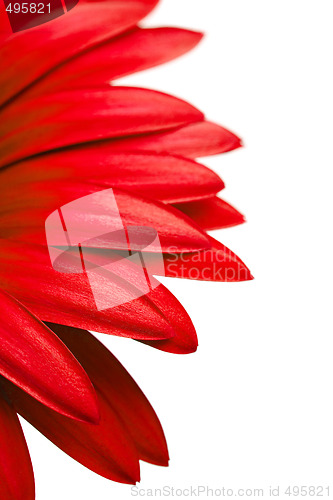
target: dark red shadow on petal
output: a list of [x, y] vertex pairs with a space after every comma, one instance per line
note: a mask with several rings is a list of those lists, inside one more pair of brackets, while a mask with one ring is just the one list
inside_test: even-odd
[[235, 226], [246, 222], [245, 217], [236, 209], [232, 205], [217, 197], [212, 197], [201, 200], [190, 202], [175, 204], [173, 206], [185, 214], [198, 224], [202, 228], [207, 231], [210, 230], [221, 229]]

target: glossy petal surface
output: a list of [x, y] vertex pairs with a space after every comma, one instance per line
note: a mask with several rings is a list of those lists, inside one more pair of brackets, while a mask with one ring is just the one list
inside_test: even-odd
[[59, 412], [77, 419], [97, 422], [99, 417], [94, 390], [86, 374], [78, 362], [56, 335], [35, 317], [24, 307], [18, 301], [1, 291], [0, 296], [1, 315], [0, 334], [0, 374], [16, 384], [41, 402]]

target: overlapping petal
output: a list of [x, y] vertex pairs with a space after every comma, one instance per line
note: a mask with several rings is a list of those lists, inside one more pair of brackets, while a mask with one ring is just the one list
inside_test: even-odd
[[93, 383], [97, 394], [101, 417], [100, 422], [96, 425], [74, 421], [44, 406], [6, 380], [1, 378], [1, 383], [17, 411], [49, 439], [66, 453], [93, 471], [109, 479], [132, 484], [139, 480], [139, 459], [159, 465], [167, 465], [169, 457], [164, 434], [160, 423], [153, 409], [145, 396], [133, 379], [114, 356], [88, 332], [53, 324], [48, 325], [61, 339], [73, 353], [85, 369]]
[[[149, 13], [159, 0], [114, 0], [87, 2], [80, 0], [78, 5], [64, 16], [32, 29], [14, 34], [7, 39], [0, 49], [0, 59], [1, 63], [0, 82], [1, 93], [0, 98], [0, 104], [4, 103], [49, 71], [63, 62], [80, 53], [131, 28], [141, 19]], [[5, 20], [2, 25], [8, 26]]]
[[[148, 294], [116, 307], [99, 311], [98, 312], [86, 273], [75, 274], [70, 272], [62, 273], [53, 270], [46, 248], [40, 246], [26, 245], [7, 241], [1, 242], [0, 249], [1, 256], [0, 263], [0, 285], [15, 296], [37, 316], [42, 320], [105, 333], [143, 340], [157, 340], [175, 337], [182, 338], [182, 329], [193, 331], [193, 326], [187, 314], [176, 298], [161, 284]], [[100, 289], [105, 291], [105, 297], [114, 295], [121, 296], [128, 293], [128, 283], [123, 288], [118, 280], [112, 281], [105, 279], [100, 275]]]
[[185, 203], [176, 204], [175, 207], [188, 216], [206, 231], [231, 227], [244, 223], [246, 220], [242, 214], [230, 204], [218, 197], [211, 197], [206, 199], [202, 200]]
[[186, 102], [166, 94], [146, 89], [125, 87], [111, 87], [104, 89], [80, 89], [48, 95], [7, 106], [2, 112], [0, 152], [1, 159], [0, 166], [4, 166], [29, 156], [57, 148], [98, 140], [170, 129], [179, 126], [202, 120], [203, 116], [201, 112]]
[[71, 328], [61, 325], [49, 324], [48, 326], [59, 336], [83, 366], [95, 386], [104, 396], [127, 428], [135, 443], [140, 459], [159, 465], [167, 465], [169, 457], [163, 430], [154, 410], [146, 397], [133, 379], [117, 359], [89, 332]]
[[143, 134], [140, 136], [114, 140], [113, 145], [114, 150], [133, 151], [151, 151], [157, 153], [165, 152], [190, 158], [196, 158], [228, 152], [238, 148], [242, 146], [241, 140], [234, 134], [225, 128], [213, 123], [206, 121], [199, 121], [170, 131], [164, 131], [153, 134]]
[[142, 196], [169, 203], [176, 203], [196, 200], [213, 196], [224, 188], [224, 183], [214, 172], [199, 163], [177, 156], [167, 154], [114, 152], [111, 144], [108, 142], [99, 146], [93, 145], [71, 149], [56, 151], [50, 154], [39, 155], [25, 161], [20, 162], [2, 172], [2, 187], [0, 191], [4, 191], [3, 196], [7, 196], [6, 205], [13, 204], [13, 198], [18, 199], [23, 208], [24, 201], [29, 196], [35, 198], [37, 189], [41, 194], [63, 188], [63, 185], [84, 182], [97, 191], [110, 187], [123, 189]]
[[142, 29], [137, 27], [122, 35], [81, 53], [76, 57], [56, 68], [33, 86], [29, 91], [29, 96], [46, 93], [52, 93], [71, 88], [86, 88], [100, 86], [113, 80], [169, 61], [187, 52], [200, 42], [203, 34], [177, 28], [168, 28]]
[[89, 378], [75, 358], [54, 333], [29, 312], [24, 306], [4, 292], [0, 290], [1, 321], [0, 330], [0, 374], [13, 382], [32, 396], [51, 408], [65, 415], [78, 419], [97, 423], [99, 416], [95, 393]]
[[23, 391], [4, 379], [1, 382], [12, 402], [15, 410], [57, 446], [70, 456], [91, 470], [106, 478], [123, 483], [134, 484], [140, 479], [140, 475], [138, 454], [133, 440], [126, 428], [102, 394], [96, 389], [101, 417], [98, 425], [75, 421], [57, 413], [35, 400]]
[[[0, 213], [0, 222], [4, 236], [8, 238], [46, 245], [45, 230], [45, 222], [48, 216], [65, 204], [91, 194], [96, 193], [96, 189], [89, 184], [78, 181], [75, 183], [58, 185], [56, 190], [52, 183], [21, 191], [21, 196], [12, 198], [13, 190], [4, 194], [3, 201], [6, 197], [11, 210]], [[206, 233], [192, 220], [174, 207], [117, 189], [113, 190], [122, 221], [125, 226], [130, 226], [154, 228], [158, 234], [160, 242], [160, 248], [167, 253], [171, 247], [174, 251], [187, 252], [208, 248], [210, 244]], [[99, 215], [92, 214], [89, 208], [85, 209], [75, 210], [70, 214], [72, 226], [81, 227], [87, 226], [88, 223], [96, 225], [100, 228], [100, 238], [92, 242], [93, 247], [109, 248], [109, 234], [114, 227], [115, 218], [119, 217], [117, 213], [110, 213], [109, 208], [110, 200], [108, 190], [103, 190], [98, 192], [95, 204], [98, 208]], [[84, 245], [89, 246], [89, 241]]]

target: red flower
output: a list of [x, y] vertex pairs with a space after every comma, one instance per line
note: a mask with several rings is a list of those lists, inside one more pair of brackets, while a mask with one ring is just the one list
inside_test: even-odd
[[[157, 0], [125, 0], [93, 2], [82, 1], [71, 12], [42, 26], [7, 36], [8, 24], [4, 12], [0, 18], [0, 89], [0, 175], [2, 179], [0, 190], [0, 280], [2, 308], [6, 311], [1, 329], [0, 364], [1, 383], [0, 424], [6, 431], [0, 438], [0, 491], [4, 499], [33, 498], [33, 480], [29, 456], [15, 410], [68, 454], [101, 475], [122, 482], [136, 482], [139, 478], [139, 459], [162, 465], [168, 463], [168, 453], [162, 429], [152, 408], [139, 388], [120, 364], [86, 329], [133, 338], [159, 349], [177, 353], [194, 352], [197, 346], [196, 334], [190, 318], [175, 297], [161, 284], [140, 298], [110, 309], [97, 311], [86, 273], [61, 274], [52, 268], [46, 244], [44, 224], [49, 215], [63, 205], [86, 195], [112, 187], [124, 226], [150, 226], [157, 230], [163, 251], [167, 276], [223, 281], [239, 281], [253, 278], [245, 264], [230, 250], [206, 234], [206, 230], [241, 224], [245, 218], [216, 195], [225, 185], [216, 174], [193, 159], [198, 157], [230, 151], [240, 146], [240, 140], [226, 129], [206, 121], [203, 114], [191, 105], [174, 97], [147, 89], [110, 86], [109, 81], [173, 59], [195, 46], [201, 38], [201, 34], [174, 28], [142, 29], [136, 25], [156, 4]], [[117, 283], [108, 283], [107, 293], [124, 293]], [[16, 477], [16, 461], [22, 464], [22, 476]], [[110, 251], [110, 245], [102, 243], [99, 249]], [[102, 212], [98, 223], [103, 225], [105, 216]], [[89, 212], [76, 217], [89, 219]], [[101, 206], [106, 202], [101, 192]], [[106, 285], [101, 278], [100, 289]]]

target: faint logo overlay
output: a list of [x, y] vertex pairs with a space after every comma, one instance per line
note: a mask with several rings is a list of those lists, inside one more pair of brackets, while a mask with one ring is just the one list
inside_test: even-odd
[[72, 9], [77, 5], [79, 0], [53, 0], [33, 1], [15, 0], [17, 1], [4, 0], [5, 7], [13, 33], [16, 32], [32, 28], [50, 21], [64, 14]]
[[147, 294], [160, 284], [152, 275], [165, 276], [165, 271], [162, 250], [158, 234], [155, 229], [144, 226], [124, 226], [117, 204], [113, 190], [109, 188], [83, 197], [67, 204], [52, 213], [46, 220], [45, 229], [49, 253], [52, 265], [55, 270], [64, 273], [86, 273], [90, 285], [97, 309], [102, 310], [112, 308], [131, 301]]

